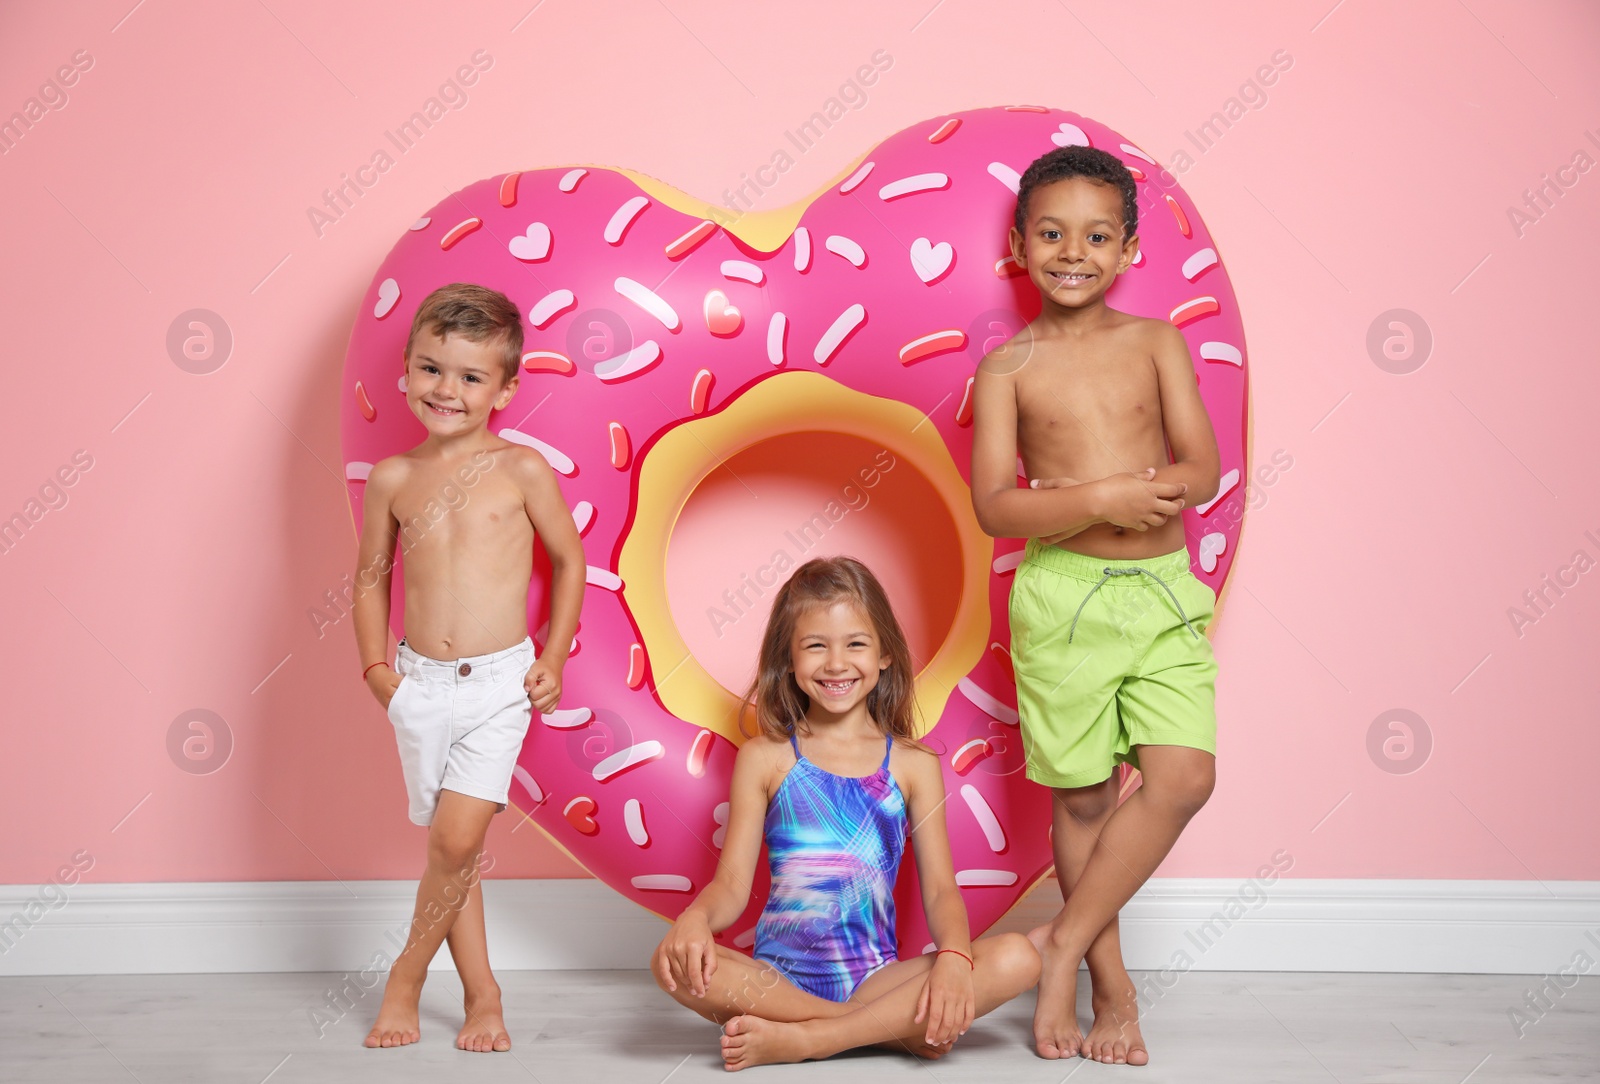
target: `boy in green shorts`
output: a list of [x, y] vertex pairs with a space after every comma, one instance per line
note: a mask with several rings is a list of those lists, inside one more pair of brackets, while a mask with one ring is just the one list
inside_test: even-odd
[[[1149, 1059], [1138, 1027], [1136, 992], [1121, 959], [1116, 913], [1159, 865], [1212, 790], [1215, 774], [1214, 659], [1205, 632], [1213, 613], [1215, 593], [1191, 574], [1180, 509], [1213, 498], [1219, 486], [1218, 452], [1185, 340], [1171, 323], [1117, 312], [1104, 302], [1107, 291], [1138, 253], [1135, 181], [1116, 156], [1086, 146], [1054, 149], [1033, 163], [1021, 178], [1010, 247], [1043, 298], [1040, 316], [981, 362], [975, 381], [971, 493], [978, 522], [990, 536], [1029, 539], [1010, 596], [1012, 648], [1028, 777], [1053, 789], [1053, 849], [1065, 906], [1053, 921], [1030, 934], [1044, 959], [1033, 1029], [1038, 1054], [1142, 1065]], [[1086, 958], [1092, 984], [1093, 1026], [1084, 1038], [1076, 1020], [1076, 975]], [[1114, 771], [1120, 761], [1141, 769], [1142, 785], [1119, 809]], [[1015, 485], [1019, 452], [1031, 487]]]

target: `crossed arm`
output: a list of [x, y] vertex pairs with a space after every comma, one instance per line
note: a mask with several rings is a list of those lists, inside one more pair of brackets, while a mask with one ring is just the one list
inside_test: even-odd
[[1089, 480], [1066, 477], [1031, 480], [1028, 490], [1016, 487], [1017, 410], [1014, 374], [991, 365], [988, 359], [979, 367], [974, 384], [974, 438], [971, 469], [972, 504], [981, 528], [992, 537], [1038, 538], [1050, 545], [1102, 522], [1141, 531], [1160, 526], [1187, 505], [1210, 500], [1217, 491], [1219, 468], [1214, 434], [1200, 394], [1187, 345], [1177, 328], [1165, 324], [1153, 330], [1152, 356], [1156, 367], [1164, 431], [1173, 461]]

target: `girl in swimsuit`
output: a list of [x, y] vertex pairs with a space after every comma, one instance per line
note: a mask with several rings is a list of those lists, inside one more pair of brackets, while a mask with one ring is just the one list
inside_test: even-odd
[[[715, 877], [679, 917], [654, 954], [651, 968], [664, 991], [722, 1028], [721, 1051], [727, 1069], [818, 1058], [872, 1044], [935, 1059], [946, 1053], [971, 1022], [1036, 984], [1040, 964], [1031, 942], [1015, 932], [971, 941], [966, 911], [956, 883], [943, 811], [945, 796], [939, 759], [914, 737], [912, 661], [905, 637], [880, 584], [865, 566], [847, 557], [808, 561], [778, 592], [763, 639], [757, 675], [748, 699], [759, 732], [740, 748], [734, 770], [726, 835]], [[908, 960], [897, 957], [893, 890], [909, 830], [934, 950]], [[771, 861], [771, 892], [755, 930], [753, 957], [717, 944], [712, 936], [732, 925], [745, 909], [763, 838]]]

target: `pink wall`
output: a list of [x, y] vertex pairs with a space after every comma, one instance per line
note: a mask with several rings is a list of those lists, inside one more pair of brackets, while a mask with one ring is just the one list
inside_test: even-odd
[[[1250, 337], [1256, 463], [1293, 462], [1256, 493], [1218, 630], [1221, 787], [1163, 870], [1173, 876], [1243, 876], [1287, 848], [1297, 877], [1599, 878], [1595, 660], [1600, 571], [1564, 574], [1577, 583], [1517, 629], [1507, 611], [1583, 552], [1600, 561], [1600, 509], [1591, 497], [1595, 251], [1600, 205], [1600, 161], [1598, 13], [1578, 2], [1540, 11], [1499, 0], [1398, 5], [1144, 3], [1123, 9], [1031, 3], [785, 5], [782, 18], [706, 1], [643, 2], [474, 4], [470, 16], [414, 3], [215, 5], [113, 2], [8, 8], [0, 18], [0, 118], [18, 109], [77, 54], [81, 68], [58, 103], [0, 157], [7, 257], [0, 268], [8, 382], [0, 519], [22, 511], [59, 469], [93, 460], [0, 558], [0, 649], [12, 662], [6, 696], [0, 882], [41, 882], [86, 849], [97, 881], [404, 878], [419, 868], [423, 832], [408, 825], [389, 724], [361, 685], [348, 620], [322, 631], [307, 617], [355, 560], [336, 429], [339, 371], [358, 299], [398, 233], [445, 192], [509, 168], [590, 162], [630, 167], [718, 201], [881, 48], [894, 60], [864, 99], [765, 194], [767, 208], [801, 198], [881, 137], [949, 110], [1023, 101], [1069, 108], [1113, 126], [1168, 163], [1184, 148], [1194, 159], [1180, 179], [1220, 241]], [[467, 98], [320, 236], [306, 214], [479, 49], [494, 60]], [[234, 340], [227, 364], [203, 376], [180, 370], [165, 344], [174, 317], [197, 307], [222, 315]], [[166, 743], [175, 717], [200, 707], [222, 716], [234, 748], [211, 775], [179, 771]], [[498, 876], [571, 876], [578, 869], [530, 828], [501, 817], [488, 842]], [[1384, 372], [1368, 352], [1368, 327], [1390, 309], [1407, 309], [1431, 328], [1432, 354], [1414, 373]], [[1280, 49], [1294, 61], [1203, 154], [1188, 138]], [[1422, 717], [1433, 747], [1409, 775], [1404, 748], [1368, 753], [1374, 720], [1397, 707]], [[1541, 217], [1514, 225], [1507, 211], [1547, 175], [1565, 185]]]

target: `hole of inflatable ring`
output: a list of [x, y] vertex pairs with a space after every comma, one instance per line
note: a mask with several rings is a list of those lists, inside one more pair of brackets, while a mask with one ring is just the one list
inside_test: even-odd
[[884, 585], [916, 660], [931, 660], [954, 622], [957, 600], [951, 589], [951, 570], [959, 566], [959, 539], [954, 524], [930, 481], [883, 446], [853, 435], [826, 431], [798, 431], [768, 438], [734, 455], [698, 485], [680, 511], [669, 542], [665, 571], [669, 606], [677, 628], [697, 661], [729, 692], [742, 695], [751, 677], [773, 598], [795, 568], [812, 558], [847, 554], [864, 562]]
[[980, 658], [988, 637], [988, 580], [992, 543], [975, 524], [967, 489], [934, 427], [909, 405], [852, 391], [817, 373], [782, 373], [754, 386], [715, 415], [690, 420], [663, 434], [640, 464], [638, 508], [618, 561], [627, 602], [641, 631], [655, 688], [665, 707], [681, 718], [742, 742], [737, 723], [738, 701], [750, 680], [773, 597], [795, 567], [815, 557], [849, 554], [863, 561], [885, 585], [918, 665], [918, 705], [923, 729], [935, 724], [950, 691]]

